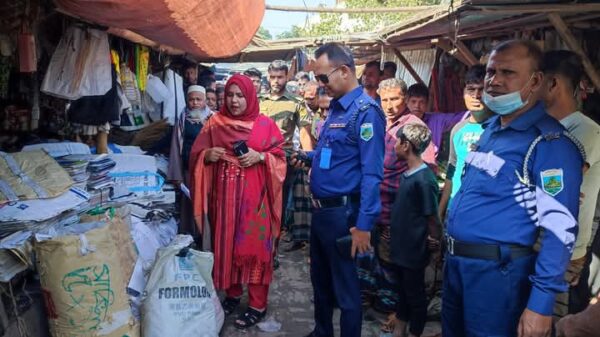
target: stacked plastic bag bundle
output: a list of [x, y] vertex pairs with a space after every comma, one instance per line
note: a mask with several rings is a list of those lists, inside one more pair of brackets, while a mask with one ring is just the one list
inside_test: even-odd
[[92, 158], [91, 155], [68, 155], [56, 159], [59, 164], [67, 171], [75, 183], [74, 186], [82, 189], [86, 189], [88, 178], [89, 180], [90, 175], [87, 169], [89, 162]]
[[100, 155], [93, 160], [89, 162], [88, 169], [90, 175], [87, 185], [89, 189], [96, 190], [105, 188], [113, 186], [114, 184], [113, 180], [109, 174], [116, 164], [109, 156], [105, 155]]
[[0, 238], [7, 236], [21, 230], [27, 230], [36, 233], [44, 231], [57, 224], [72, 224], [78, 220], [77, 213], [88, 207], [89, 196], [86, 191], [73, 186], [74, 182], [68, 172], [44, 151], [38, 149], [24, 152], [9, 153], [0, 152], [0, 180], [0, 228]]

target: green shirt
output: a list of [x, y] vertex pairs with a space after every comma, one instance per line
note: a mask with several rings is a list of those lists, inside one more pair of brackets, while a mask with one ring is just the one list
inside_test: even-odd
[[304, 118], [307, 113], [303, 103], [301, 99], [286, 92], [284, 95], [274, 99], [269, 95], [264, 95], [260, 97], [260, 112], [274, 120], [276, 124], [279, 128], [284, 138], [286, 148], [291, 148], [295, 130], [302, 126], [301, 120]]

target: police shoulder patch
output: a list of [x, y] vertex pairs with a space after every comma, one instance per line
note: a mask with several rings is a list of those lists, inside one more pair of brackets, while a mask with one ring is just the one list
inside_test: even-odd
[[543, 191], [552, 196], [555, 196], [563, 190], [564, 188], [563, 169], [551, 169], [540, 172]]
[[360, 138], [365, 141], [368, 141], [372, 139], [374, 131], [373, 130], [373, 124], [371, 123], [363, 123], [360, 128]]

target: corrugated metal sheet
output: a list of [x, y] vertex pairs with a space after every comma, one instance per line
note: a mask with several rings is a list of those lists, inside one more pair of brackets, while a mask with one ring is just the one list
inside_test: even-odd
[[[426, 49], [424, 50], [403, 51], [402, 54], [412, 66], [415, 71], [428, 86], [431, 79], [432, 70], [435, 62], [436, 49]], [[389, 61], [395, 62], [398, 66], [396, 77], [405, 81], [408, 86], [417, 83], [417, 82], [408, 71], [392, 51], [386, 51], [382, 58], [384, 62]]]

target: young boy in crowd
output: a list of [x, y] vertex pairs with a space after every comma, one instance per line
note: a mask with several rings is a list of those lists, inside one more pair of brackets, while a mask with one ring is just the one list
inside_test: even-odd
[[429, 262], [430, 252], [440, 250], [441, 226], [438, 214], [438, 200], [439, 190], [434, 173], [420, 157], [431, 141], [431, 132], [427, 126], [419, 124], [407, 124], [399, 129], [397, 133], [397, 141], [395, 149], [399, 159], [407, 161], [408, 169], [402, 175], [399, 187], [391, 213], [391, 259], [400, 277], [399, 292], [399, 297], [396, 313], [397, 320], [396, 330], [403, 334], [409, 322], [409, 337], [420, 336], [424, 330], [427, 314], [427, 298], [425, 288], [425, 269]]

